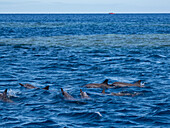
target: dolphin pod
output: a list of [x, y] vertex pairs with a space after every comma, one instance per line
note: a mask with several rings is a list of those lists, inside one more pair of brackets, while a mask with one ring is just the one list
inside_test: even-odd
[[[113, 93], [107, 94], [105, 93], [105, 89], [117, 87], [131, 87], [135, 86], [139, 87], [143, 87], [145, 86], [141, 84], [141, 80], [138, 81], [133, 84], [129, 83], [117, 82], [115, 82], [109, 85], [108, 83], [108, 79], [106, 79], [101, 83], [92, 83], [84, 85], [84, 87], [89, 88], [101, 88], [103, 89], [102, 94], [117, 96], [135, 96], [140, 94], [142, 93], [127, 93], [123, 92], [115, 93], [111, 92]], [[0, 100], [6, 102], [13, 102], [7, 95], [7, 89], [2, 93], [0, 93]], [[74, 100], [76, 99], [61, 88], [62, 95], [63, 95], [65, 99], [70, 100]], [[40, 89], [40, 88], [37, 87], [30, 84], [22, 84], [20, 83], [18, 84], [26, 88], [31, 89]], [[90, 99], [90, 98], [87, 94], [87, 93], [82, 91], [82, 89], [80, 89], [80, 95], [82, 99]], [[49, 90], [49, 86], [45, 86], [47, 87], [41, 88], [41, 89], [48, 90]]]
[[[70, 100], [74, 100], [76, 99], [65, 91], [64, 92], [63, 88], [61, 88], [62, 95], [63, 95], [65, 99]], [[87, 93], [82, 91], [82, 89], [80, 89], [80, 94], [82, 99], [90, 99], [90, 98], [87, 94]]]
[[100, 83], [94, 83], [86, 84], [85, 87], [90, 88], [106, 88], [121, 87], [130, 87], [135, 86], [139, 87], [143, 87], [145, 86], [141, 84], [141, 80], [138, 81], [133, 84], [129, 83], [119, 82], [115, 82], [109, 85], [108, 83], [108, 79], [107, 78], [104, 82]]
[[7, 96], [7, 89], [4, 89], [6, 90], [2, 93], [0, 93], [0, 100], [6, 102], [12, 102], [10, 103], [14, 102]]

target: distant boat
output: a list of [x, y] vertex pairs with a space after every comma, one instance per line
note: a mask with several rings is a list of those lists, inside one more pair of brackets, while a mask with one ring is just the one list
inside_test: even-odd
[[114, 13], [108, 13], [111, 14], [116, 14]]

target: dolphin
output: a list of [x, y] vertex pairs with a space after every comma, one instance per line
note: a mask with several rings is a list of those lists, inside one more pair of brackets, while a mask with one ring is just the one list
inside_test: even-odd
[[145, 86], [141, 85], [141, 80], [138, 81], [133, 84], [129, 83], [117, 82], [112, 83], [110, 86], [121, 87], [128, 87], [135, 86], [139, 87], [143, 87]]
[[63, 95], [65, 99], [72, 100], [74, 100], [74, 98], [66, 92], [62, 89], [64, 88], [61, 88], [62, 95]]
[[2, 93], [0, 93], [0, 100], [6, 102], [10, 102], [10, 103], [14, 102], [10, 99], [9, 98], [7, 95], [7, 89], [4, 89], [6, 90]]
[[130, 93], [120, 92], [118, 93], [112, 93], [109, 95], [120, 96], [133, 96], [131, 97], [138, 95], [138, 93]]
[[[37, 87], [36, 87], [30, 84], [23, 84], [19, 83], [20, 85], [26, 88], [30, 89], [39, 88]], [[49, 90], [49, 86], [47, 86], [41, 89], [48, 90]]]
[[115, 93], [106, 94], [105, 91], [105, 89], [103, 89], [102, 94], [110, 95], [119, 96], [132, 96], [133, 97], [140, 94], [141, 93], [127, 93], [123, 92]]
[[100, 83], [92, 83], [85, 85], [85, 87], [90, 88], [112, 88], [112, 87], [108, 85], [108, 79], [106, 79], [106, 80], [99, 84]]
[[87, 94], [87, 93], [82, 91], [82, 89], [80, 89], [80, 94], [82, 99], [90, 99], [90, 98]]

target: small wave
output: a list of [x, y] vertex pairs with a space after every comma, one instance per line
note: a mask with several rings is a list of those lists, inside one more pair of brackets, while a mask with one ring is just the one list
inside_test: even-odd
[[166, 111], [162, 111], [155, 113], [155, 115], [160, 116], [168, 116], [170, 114], [170, 110], [164, 110]]
[[89, 120], [96, 119], [102, 117], [102, 114], [99, 112], [74, 112], [70, 113], [62, 113], [58, 114], [59, 118], [60, 116], [63, 117], [69, 117], [70, 119], [70, 117], [78, 119], [82, 119]]
[[50, 119], [45, 119], [47, 120], [43, 119], [45, 120], [41, 119], [44, 121], [39, 120], [41, 121], [36, 121], [36, 119], [34, 123], [33, 121], [31, 122], [25, 123], [25, 124], [21, 126], [26, 127], [43, 127], [41, 126], [46, 127], [50, 127], [52, 123], [53, 124], [57, 123], [55, 122], [54, 121]]

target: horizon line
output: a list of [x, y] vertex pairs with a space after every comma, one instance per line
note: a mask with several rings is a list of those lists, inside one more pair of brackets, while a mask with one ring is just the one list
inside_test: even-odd
[[0, 14], [107, 14], [111, 13], [118, 14], [170, 14], [170, 12], [0, 12]]

